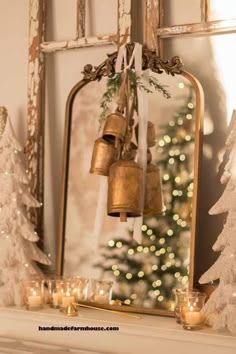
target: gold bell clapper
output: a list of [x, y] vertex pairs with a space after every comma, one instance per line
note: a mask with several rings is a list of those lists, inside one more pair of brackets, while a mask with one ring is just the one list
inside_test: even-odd
[[117, 111], [117, 112], [113, 113], [108, 116], [107, 116], [103, 131], [103, 139], [109, 142], [114, 144], [116, 148], [119, 146], [120, 142], [123, 142], [126, 134], [127, 126], [127, 120], [121, 113]]
[[164, 214], [165, 208], [163, 200], [162, 190], [161, 177], [160, 169], [156, 166], [150, 163], [147, 165], [146, 180], [145, 197], [144, 202], [144, 206], [143, 215], [147, 216], [162, 215]]
[[[148, 121], [147, 134], [147, 145], [148, 147], [152, 147], [156, 145], [156, 135], [155, 128], [154, 124], [150, 121]], [[138, 143], [138, 132], [139, 126], [138, 123], [135, 127], [135, 132], [136, 140]]]
[[90, 173], [98, 175], [108, 176], [110, 167], [115, 161], [117, 156], [117, 150], [114, 146], [114, 145], [108, 142], [102, 138], [100, 138], [95, 141], [94, 146], [91, 163]]
[[139, 217], [142, 213], [142, 201], [143, 189], [142, 185], [143, 173], [143, 169], [139, 167], [137, 163], [133, 161], [121, 160], [116, 162], [110, 167], [110, 171], [108, 181], [108, 195], [107, 212], [109, 216], [120, 217], [120, 220], [123, 222], [127, 221], [127, 217]]

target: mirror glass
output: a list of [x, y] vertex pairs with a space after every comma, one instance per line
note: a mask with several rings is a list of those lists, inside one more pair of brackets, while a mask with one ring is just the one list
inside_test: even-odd
[[157, 165], [161, 168], [164, 199], [166, 208], [165, 216], [144, 217], [142, 228], [142, 244], [132, 241], [132, 231], [134, 218], [122, 223], [116, 218], [107, 216], [105, 208], [100, 212], [104, 214], [102, 229], [97, 250], [95, 243], [95, 236], [96, 232], [95, 221], [100, 189], [107, 177], [89, 174], [90, 165], [94, 142], [101, 134], [98, 121], [101, 110], [100, 106], [102, 95], [106, 87], [106, 77], [99, 82], [91, 82], [78, 91], [72, 103], [72, 122], [69, 151], [69, 167], [66, 203], [64, 265], [64, 275], [69, 277], [73, 275], [114, 281], [113, 298], [123, 300], [125, 304], [141, 308], [174, 310], [174, 298], [173, 289], [177, 287], [186, 287], [188, 283], [188, 272], [191, 235], [191, 206], [193, 194], [193, 175], [195, 146], [194, 142], [195, 126], [195, 93], [189, 82], [180, 75], [173, 77], [165, 74], [157, 75], [152, 73], [162, 85], [166, 85], [172, 98], [166, 99], [158, 92], [147, 95], [148, 102], [149, 120], [154, 123], [156, 134], [156, 146], [151, 148], [152, 156], [152, 163]]
[[209, 209], [213, 206], [222, 194], [224, 187], [220, 182], [220, 177], [222, 170], [218, 171], [223, 156], [223, 152], [229, 124], [231, 120], [232, 112], [236, 107], [235, 93], [236, 83], [236, 71], [235, 64], [236, 54], [232, 49], [236, 39], [236, 34], [226, 34], [222, 35], [207, 36], [200, 38], [187, 37], [168, 39], [164, 40], [164, 58], [167, 58], [176, 53], [181, 57], [184, 63], [184, 68], [194, 74], [199, 80], [203, 88], [205, 97], [204, 131], [203, 140], [203, 155], [200, 168], [201, 172], [199, 184], [200, 188], [199, 199], [199, 216], [196, 257], [195, 262], [195, 283], [197, 284], [199, 278], [214, 262], [218, 258], [218, 254], [212, 250], [212, 246], [223, 227], [225, 214], [212, 216], [208, 214]]

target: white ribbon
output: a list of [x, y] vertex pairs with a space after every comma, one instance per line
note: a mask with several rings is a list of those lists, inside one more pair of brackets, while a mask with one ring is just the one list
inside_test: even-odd
[[[144, 208], [144, 202], [146, 181], [147, 159], [147, 137], [148, 115], [148, 100], [147, 93], [143, 91], [138, 88], [137, 92], [138, 94], [138, 120], [139, 124], [138, 137], [138, 159], [137, 161], [139, 165], [143, 170], [143, 187], [142, 204]], [[142, 47], [139, 43], [139, 47], [137, 48], [135, 60], [135, 70], [138, 76], [140, 76], [144, 81], [145, 86], [149, 85], [148, 84], [148, 80], [149, 74], [148, 70], [143, 73], [142, 70]], [[143, 216], [135, 218], [134, 225], [134, 229], [133, 238], [140, 244], [142, 240], [142, 234]]]
[[[142, 204], [144, 207], [144, 197], [146, 181], [147, 157], [147, 135], [148, 100], [147, 93], [142, 91], [138, 88], [137, 90], [138, 94], [138, 119], [139, 123], [138, 146], [138, 161], [139, 166], [143, 169], [143, 187]], [[127, 64], [127, 57], [126, 48], [124, 44], [119, 51], [116, 63], [116, 72], [122, 71], [122, 65], [124, 61], [124, 71], [130, 68], [134, 61], [134, 68], [137, 76], [138, 76], [145, 81], [145, 85], [148, 85], [148, 75], [149, 77], [148, 69], [144, 74], [142, 71], [142, 45], [136, 42], [134, 49], [128, 65]], [[142, 240], [142, 232], [143, 216], [133, 219], [133, 238], [140, 244]]]
[[[144, 202], [145, 180], [146, 176], [147, 156], [147, 127], [148, 105], [147, 94], [142, 91], [138, 88], [138, 109], [139, 113], [138, 118], [139, 122], [138, 151], [138, 162], [139, 166], [143, 169], [143, 186], [142, 205]], [[101, 234], [106, 210], [107, 194], [107, 178], [100, 176], [100, 180], [98, 200], [97, 204], [95, 220], [93, 234], [93, 251], [95, 252], [99, 245], [100, 236]], [[118, 53], [115, 69], [116, 73], [121, 72], [122, 70], [122, 65], [124, 62], [124, 72], [131, 67], [134, 61], [135, 71], [137, 75], [145, 80], [146, 75], [143, 75], [142, 68], [142, 44], [136, 43], [129, 62], [127, 64], [127, 53], [125, 45], [121, 46]], [[141, 229], [143, 221], [143, 216], [134, 219], [134, 233], [133, 237], [137, 242], [141, 243], [142, 239], [142, 231]]]

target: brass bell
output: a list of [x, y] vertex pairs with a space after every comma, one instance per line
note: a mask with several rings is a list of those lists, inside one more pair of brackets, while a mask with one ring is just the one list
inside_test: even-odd
[[[155, 128], [154, 124], [150, 121], [148, 121], [147, 134], [147, 145], [148, 147], [152, 147], [156, 145], [156, 135]], [[137, 124], [135, 128], [135, 134], [137, 142], [138, 142], [138, 137], [139, 125]]]
[[142, 185], [143, 171], [136, 162], [132, 161], [121, 160], [114, 163], [110, 168], [108, 183], [108, 204], [107, 202], [108, 209], [107, 211], [109, 216], [120, 217], [121, 221], [127, 221], [127, 217], [136, 217], [142, 215], [142, 193], [143, 189]]
[[78, 316], [78, 311], [76, 305], [75, 305], [71, 303], [65, 308], [64, 312], [66, 315], [66, 316], [70, 317], [74, 317]]
[[161, 178], [160, 169], [156, 166], [150, 163], [147, 165], [146, 182], [145, 196], [144, 203], [144, 209], [143, 214], [149, 216], [159, 215], [163, 215], [165, 210], [165, 208], [163, 200], [162, 189]]
[[123, 142], [126, 133], [127, 127], [127, 121], [125, 117], [120, 113], [116, 112], [109, 115], [106, 120], [103, 131], [103, 138], [107, 141], [115, 144], [115, 147], [118, 147], [120, 141]]
[[100, 138], [95, 141], [94, 146], [91, 163], [91, 167], [89, 172], [93, 174], [108, 176], [109, 174], [109, 169], [111, 165], [115, 162], [117, 154], [117, 150], [115, 149], [114, 145], [109, 143], [103, 139], [101, 138]]

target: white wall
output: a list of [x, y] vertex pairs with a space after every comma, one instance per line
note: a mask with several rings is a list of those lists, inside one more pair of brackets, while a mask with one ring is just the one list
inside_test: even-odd
[[6, 106], [12, 119], [16, 132], [22, 144], [24, 144], [26, 139], [26, 123], [27, 101], [27, 72], [28, 50], [28, 0], [0, 0], [0, 105]]

